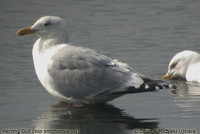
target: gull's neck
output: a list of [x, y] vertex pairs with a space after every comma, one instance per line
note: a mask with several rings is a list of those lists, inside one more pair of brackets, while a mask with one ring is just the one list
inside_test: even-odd
[[67, 44], [68, 42], [68, 38], [60, 38], [62, 39], [56, 38], [46, 38], [48, 39], [43, 38], [39, 38], [35, 43], [36, 46], [37, 44], [39, 53], [44, 52], [46, 50], [50, 49], [50, 48], [58, 46], [62, 44]]

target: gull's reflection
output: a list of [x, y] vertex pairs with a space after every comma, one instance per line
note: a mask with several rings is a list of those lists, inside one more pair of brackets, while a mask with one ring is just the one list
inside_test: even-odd
[[176, 89], [171, 92], [176, 94], [178, 95], [174, 97], [174, 100], [175, 104], [184, 109], [182, 114], [181, 115], [181, 116], [188, 117], [195, 117], [200, 115], [199, 113], [200, 111], [200, 85], [199, 83], [195, 83], [182, 81], [173, 81], [173, 85], [174, 84], [176, 85]]
[[81, 134], [125, 134], [130, 133], [132, 134], [134, 129], [137, 128], [145, 128], [152, 129], [157, 128], [158, 124], [158, 122], [154, 119], [136, 119], [127, 114], [122, 110], [113, 106], [114, 105], [107, 104], [78, 107], [68, 107], [67, 104], [63, 103], [59, 103], [56, 107], [60, 109], [64, 108], [68, 108], [67, 109], [58, 111], [53, 110], [45, 112], [34, 121], [34, 125], [37, 129], [41, 130], [62, 129], [79, 129]]
[[172, 84], [176, 86], [176, 89], [172, 90], [172, 93], [177, 94], [178, 94], [179, 97], [196, 97], [194, 96], [199, 97], [200, 95], [200, 83], [187, 82], [183, 81], [174, 81], [176, 80], [172, 81]]

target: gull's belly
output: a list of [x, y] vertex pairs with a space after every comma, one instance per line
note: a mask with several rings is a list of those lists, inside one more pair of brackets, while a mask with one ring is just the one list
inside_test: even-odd
[[36, 56], [35, 54], [34, 59], [34, 65], [36, 73], [38, 78], [41, 83], [49, 93], [55, 96], [59, 96], [59, 93], [55, 90], [53, 85], [52, 84], [53, 79], [51, 77], [48, 72], [48, 65], [49, 67], [52, 63], [51, 58], [53, 53], [47, 52], [46, 52], [42, 54]]
[[41, 52], [41, 53], [37, 50], [39, 50], [37, 46], [34, 46], [33, 51], [33, 57], [34, 65], [36, 73], [36, 74], [38, 78], [41, 83], [49, 93], [61, 99], [69, 99], [67, 98], [56, 91], [56, 89], [54, 89], [53, 80], [53, 79], [50, 75], [48, 71], [48, 67], [53, 63], [52, 58], [55, 54], [61, 47], [53, 47], [49, 49], [45, 50], [45, 52]]
[[44, 54], [40, 55], [36, 56], [38, 57], [34, 57], [34, 64], [36, 73], [38, 77], [38, 78], [44, 87], [47, 88], [47, 85], [50, 85], [50, 82], [52, 79], [49, 74], [48, 71], [48, 67], [51, 63], [52, 62], [50, 58], [52, 58], [47, 55], [48, 54]]

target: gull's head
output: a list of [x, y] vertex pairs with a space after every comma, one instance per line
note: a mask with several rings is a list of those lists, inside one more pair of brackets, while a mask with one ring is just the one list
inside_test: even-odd
[[200, 60], [200, 57], [198, 53], [188, 50], [186, 50], [181, 52], [180, 52], [175, 55], [171, 60], [168, 67], [168, 72], [163, 76], [162, 77], [162, 78], [167, 79], [185, 79], [186, 77], [186, 73], [189, 66], [190, 65], [194, 63], [198, 60]]
[[17, 33], [18, 35], [23, 36], [29, 34], [37, 34], [40, 38], [44, 39], [55, 38], [62, 38], [66, 40], [68, 40], [68, 27], [66, 21], [65, 22], [62, 18], [55, 16], [45, 16], [43, 17], [42, 17], [33, 24], [32, 26], [20, 29]]

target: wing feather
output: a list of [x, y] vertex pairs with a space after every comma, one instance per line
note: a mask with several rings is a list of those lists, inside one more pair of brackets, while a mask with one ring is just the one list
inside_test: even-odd
[[49, 66], [48, 71], [50, 75], [53, 79], [53, 83], [55, 89], [60, 93], [65, 96], [70, 97], [81, 98], [106, 91], [119, 89], [124, 87], [126, 82], [130, 80], [132, 72], [130, 71], [130, 67], [122, 67], [115, 61], [107, 57], [92, 50], [79, 47], [70, 46], [64, 49], [63, 49], [58, 53], [54, 55], [52, 59], [53, 63]]

